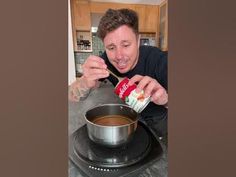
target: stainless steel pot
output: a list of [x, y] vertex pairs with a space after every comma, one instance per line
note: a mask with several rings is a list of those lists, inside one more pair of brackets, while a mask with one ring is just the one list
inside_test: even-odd
[[[138, 114], [130, 107], [126, 105], [122, 104], [104, 104], [92, 108], [85, 113], [85, 119], [87, 123], [88, 136], [92, 141], [101, 145], [107, 146], [110, 147], [117, 147], [123, 145], [129, 141], [132, 137], [137, 127], [138, 118]], [[130, 119], [130, 123], [123, 125], [112, 126], [102, 125], [97, 124], [93, 121], [99, 117], [107, 116], [105, 115], [120, 115], [126, 117]]]

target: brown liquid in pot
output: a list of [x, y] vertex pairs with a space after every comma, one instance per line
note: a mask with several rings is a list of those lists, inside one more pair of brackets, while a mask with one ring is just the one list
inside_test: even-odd
[[109, 126], [119, 126], [129, 124], [133, 122], [130, 118], [124, 116], [118, 115], [109, 115], [105, 116], [99, 117], [93, 120], [93, 124], [94, 123], [98, 125]]

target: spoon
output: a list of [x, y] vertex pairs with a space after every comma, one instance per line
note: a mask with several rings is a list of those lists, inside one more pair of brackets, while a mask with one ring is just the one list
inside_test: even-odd
[[110, 74], [111, 74], [120, 81], [124, 79], [123, 78], [118, 76], [108, 69], [107, 69]]

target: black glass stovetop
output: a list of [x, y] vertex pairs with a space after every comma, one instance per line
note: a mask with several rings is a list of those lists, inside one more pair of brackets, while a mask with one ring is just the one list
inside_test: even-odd
[[161, 146], [154, 133], [143, 123], [139, 121], [138, 125], [133, 138], [125, 145], [121, 147], [115, 148], [110, 148], [99, 145], [91, 141], [88, 136], [86, 124], [73, 133], [69, 138], [69, 155], [70, 159], [79, 169], [85, 176], [98, 177], [106, 177], [129, 176], [133, 176], [137, 173], [146, 168], [151, 164], [158, 160], [162, 153], [163, 152]]

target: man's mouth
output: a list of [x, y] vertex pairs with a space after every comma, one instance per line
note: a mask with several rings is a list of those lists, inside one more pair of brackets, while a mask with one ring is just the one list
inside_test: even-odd
[[122, 69], [126, 68], [127, 64], [127, 61], [117, 61], [119, 62], [115, 62], [117, 63], [117, 67], [120, 69]]

